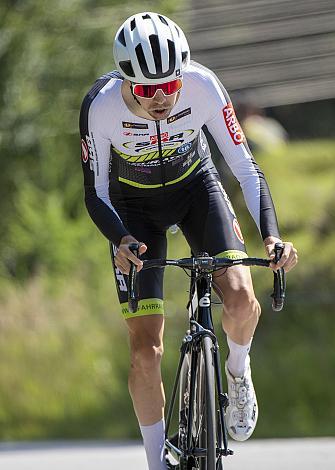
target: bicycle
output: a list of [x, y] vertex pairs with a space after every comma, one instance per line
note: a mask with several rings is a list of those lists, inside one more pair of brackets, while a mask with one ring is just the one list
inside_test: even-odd
[[[187, 307], [189, 312], [189, 329], [184, 336], [180, 350], [180, 357], [166, 419], [166, 455], [169, 468], [181, 470], [223, 470], [222, 458], [234, 454], [229, 448], [225, 420], [225, 411], [228, 405], [228, 395], [223, 391], [219, 348], [213, 325], [211, 309], [212, 273], [217, 270], [237, 265], [269, 267], [270, 260], [259, 258], [250, 258], [234, 259], [211, 257], [206, 253], [202, 253], [195, 257], [169, 260], [167, 259], [143, 260], [143, 270], [154, 267], [175, 266], [191, 271], [190, 296]], [[280, 312], [284, 304], [286, 283], [284, 269], [280, 268], [274, 275], [274, 286], [272, 296], [272, 309]], [[137, 273], [135, 265], [131, 264], [128, 291], [128, 309], [136, 313], [138, 300]], [[169, 432], [175, 404], [178, 399], [178, 432], [171, 436]], [[275, 247], [275, 263], [280, 259], [284, 245], [278, 242]], [[137, 257], [139, 245], [135, 243], [128, 246]]]

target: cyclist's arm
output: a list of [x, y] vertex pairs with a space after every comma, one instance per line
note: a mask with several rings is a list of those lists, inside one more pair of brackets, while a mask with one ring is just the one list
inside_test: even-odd
[[242, 130], [237, 122], [232, 104], [226, 91], [222, 85], [213, 74], [208, 74], [207, 79], [210, 82], [206, 88], [210, 92], [208, 98], [208, 102], [210, 106], [211, 112], [206, 123], [208, 130], [213, 137], [221, 153], [235, 176], [239, 181], [248, 209], [256, 223], [264, 241], [269, 236], [280, 238], [277, 220], [275, 210], [269, 189], [264, 175], [258, 166], [253, 157], [248, 146]]
[[99, 114], [99, 109], [90, 93], [85, 98], [82, 105], [80, 115], [80, 125], [82, 161], [82, 167], [84, 175], [85, 203], [90, 216], [101, 232], [118, 247], [122, 237], [129, 234], [112, 204], [109, 197], [109, 168], [110, 148], [111, 142], [109, 138], [103, 134], [103, 115]]

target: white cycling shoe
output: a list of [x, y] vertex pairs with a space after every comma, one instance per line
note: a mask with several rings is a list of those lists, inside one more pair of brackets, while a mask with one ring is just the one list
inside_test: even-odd
[[258, 415], [258, 408], [256, 396], [251, 377], [251, 370], [249, 364], [244, 377], [233, 377], [229, 371], [226, 362], [225, 369], [227, 379], [229, 403], [225, 414], [227, 429], [229, 434], [235, 441], [245, 441], [251, 436], [256, 426]]

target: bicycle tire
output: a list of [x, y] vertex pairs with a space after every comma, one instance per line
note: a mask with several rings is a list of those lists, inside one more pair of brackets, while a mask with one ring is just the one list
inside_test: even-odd
[[[191, 470], [195, 469], [204, 470], [216, 470], [216, 423], [215, 396], [215, 378], [211, 338], [205, 336], [201, 343], [201, 348], [198, 354], [195, 383], [195, 393], [193, 405], [192, 440], [194, 448], [203, 448], [207, 449], [207, 458], [202, 457], [190, 456], [180, 462], [180, 470]], [[185, 354], [182, 370], [179, 395], [179, 446], [185, 450], [187, 422], [189, 414], [189, 397], [191, 353]]]
[[202, 417], [200, 412], [199, 415], [200, 419], [202, 419], [202, 423], [199, 423], [202, 428], [200, 444], [205, 445], [207, 452], [207, 459], [199, 459], [200, 461], [199, 470], [216, 470], [216, 422], [215, 391], [215, 374], [212, 348], [214, 347], [211, 338], [206, 335], [202, 341], [202, 345], [201, 349], [203, 357], [203, 373], [198, 377], [202, 382], [202, 387], [199, 388], [202, 390], [202, 401], [197, 400], [198, 406], [202, 406]]

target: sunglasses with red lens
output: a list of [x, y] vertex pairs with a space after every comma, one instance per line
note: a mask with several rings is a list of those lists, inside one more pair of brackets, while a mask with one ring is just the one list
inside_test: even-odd
[[137, 84], [133, 83], [131, 84], [133, 93], [136, 96], [142, 98], [153, 98], [158, 90], [160, 90], [167, 96], [172, 95], [177, 92], [182, 88], [182, 79], [177, 79], [172, 81], [160, 84], [149, 85], [143, 84]]

